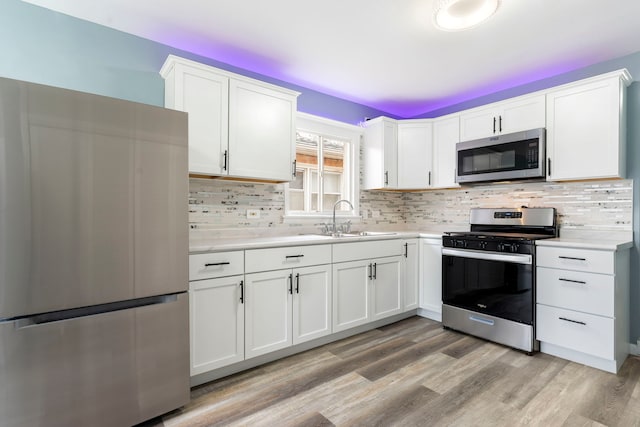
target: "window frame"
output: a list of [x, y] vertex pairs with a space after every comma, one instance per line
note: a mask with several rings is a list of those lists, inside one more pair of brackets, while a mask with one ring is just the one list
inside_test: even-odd
[[[360, 171], [360, 144], [364, 130], [363, 128], [353, 125], [305, 113], [297, 112], [296, 130], [317, 134], [323, 137], [339, 139], [348, 142], [350, 162], [350, 167], [345, 169], [343, 173], [343, 179], [348, 180], [350, 190], [345, 197], [353, 204], [354, 209], [348, 212], [342, 211], [336, 211], [336, 217], [343, 219], [360, 220], [359, 207]], [[324, 206], [325, 212], [315, 212], [293, 211], [289, 208], [290, 200], [289, 183], [284, 183], [285, 212], [284, 220], [314, 219], [320, 219], [325, 220], [332, 217], [331, 208]], [[308, 174], [307, 180], [311, 179], [308, 168], [304, 173]]]

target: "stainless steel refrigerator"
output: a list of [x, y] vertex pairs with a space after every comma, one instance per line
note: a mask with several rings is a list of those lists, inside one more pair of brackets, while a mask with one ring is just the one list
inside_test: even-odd
[[184, 405], [189, 400], [189, 344], [188, 321], [187, 118], [185, 113], [104, 97], [0, 78], [0, 426], [122, 426], [133, 425]]

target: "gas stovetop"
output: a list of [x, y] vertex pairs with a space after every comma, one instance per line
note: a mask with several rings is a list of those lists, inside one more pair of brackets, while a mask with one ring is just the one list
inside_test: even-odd
[[520, 233], [516, 232], [476, 232], [471, 231], [467, 232], [446, 232], [445, 235], [456, 238], [490, 240], [508, 240], [531, 241], [553, 237], [553, 235], [543, 234]]
[[459, 232], [446, 232], [443, 237], [443, 247], [499, 252], [505, 252], [529, 254], [535, 253], [533, 247], [535, 240], [557, 237], [558, 231], [556, 222], [555, 209], [551, 208], [518, 208], [514, 209], [506, 208], [495, 209], [478, 208], [470, 210], [471, 231]]

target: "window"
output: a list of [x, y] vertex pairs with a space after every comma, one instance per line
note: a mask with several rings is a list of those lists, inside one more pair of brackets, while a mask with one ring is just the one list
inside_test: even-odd
[[345, 214], [357, 215], [358, 153], [361, 128], [304, 114], [299, 114], [296, 135], [296, 177], [286, 188], [287, 216], [325, 216], [332, 213], [333, 207], [338, 200], [347, 199], [354, 205], [354, 211], [345, 203], [338, 205], [336, 211]]

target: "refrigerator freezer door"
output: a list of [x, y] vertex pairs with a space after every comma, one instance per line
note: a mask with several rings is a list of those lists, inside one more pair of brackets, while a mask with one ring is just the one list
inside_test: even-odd
[[171, 302], [48, 323], [19, 327], [20, 321], [0, 323], [0, 424], [7, 427], [21, 427], [41, 425], [54, 426], [100, 426], [133, 425], [154, 417], [183, 405], [189, 401], [188, 298], [184, 292]]
[[185, 113], [98, 96], [0, 78], [0, 319], [94, 305], [135, 298], [185, 291], [188, 287], [188, 226], [187, 121]]

